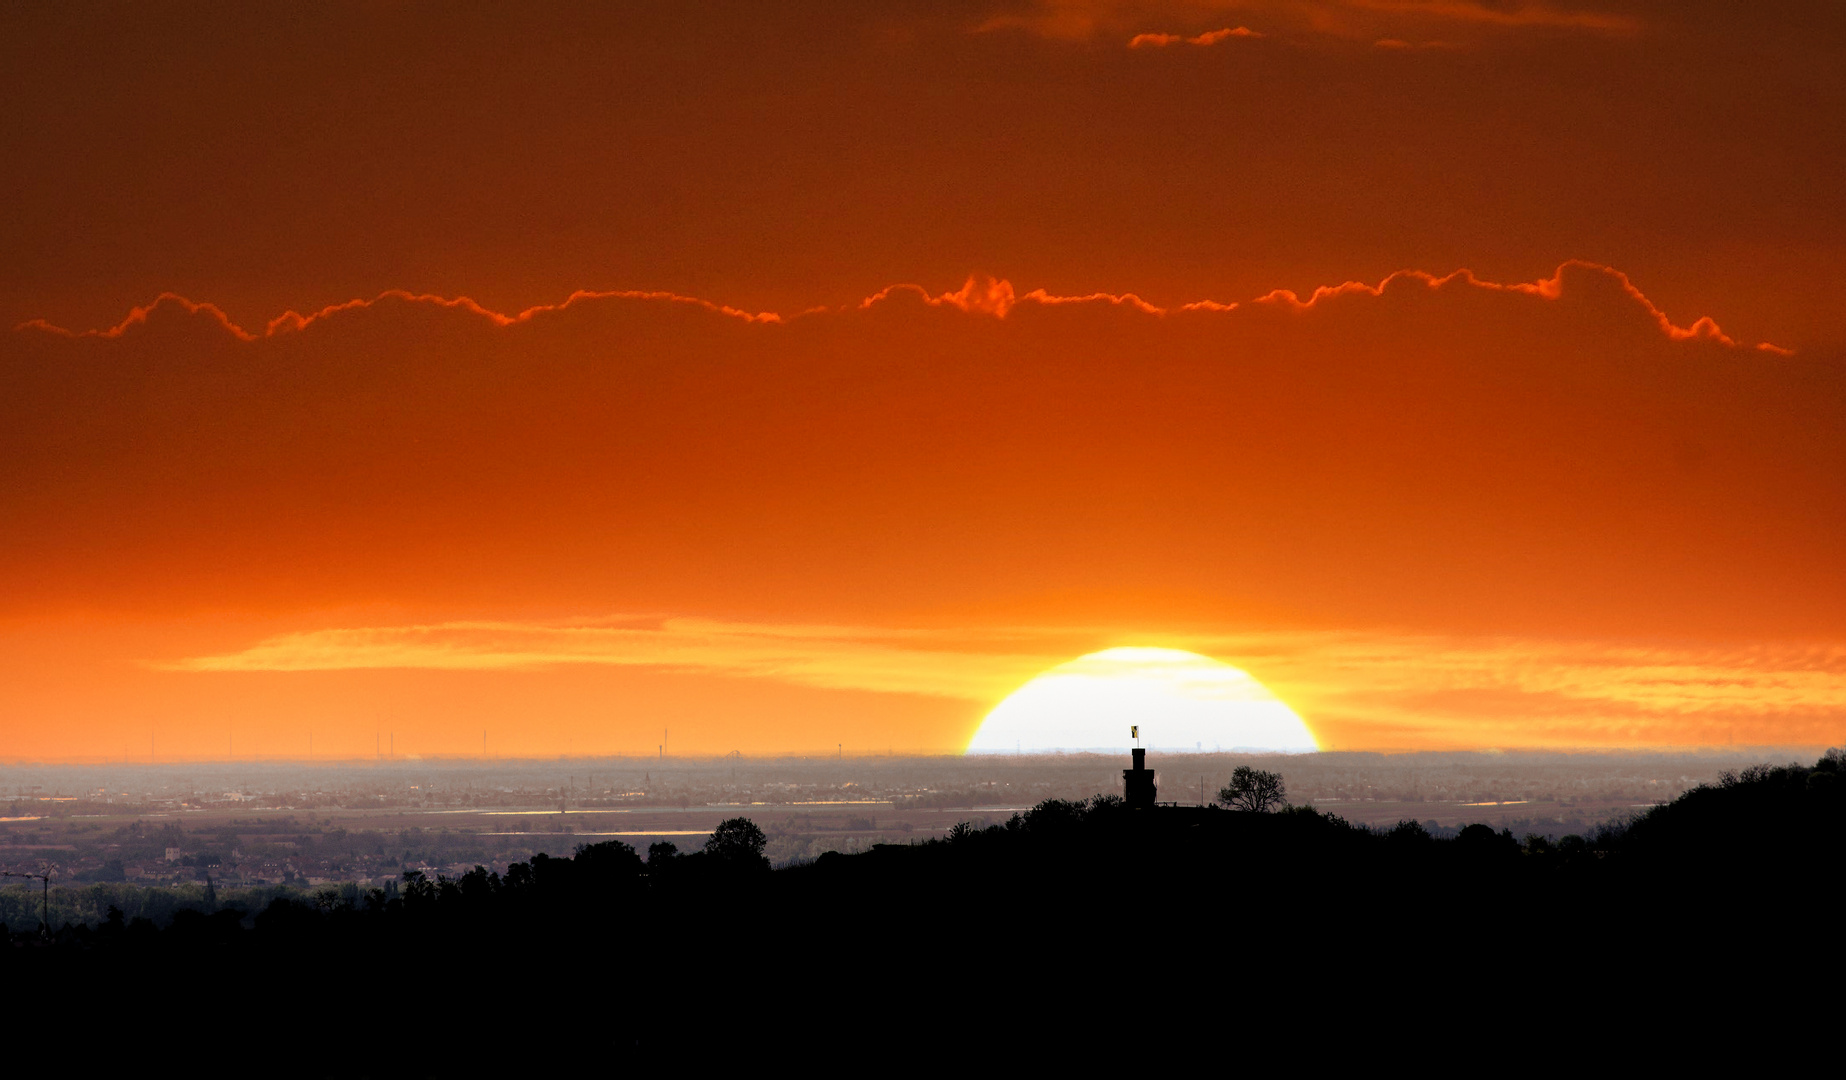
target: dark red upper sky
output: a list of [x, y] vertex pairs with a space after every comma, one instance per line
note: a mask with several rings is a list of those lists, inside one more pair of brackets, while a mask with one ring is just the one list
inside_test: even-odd
[[[95, 327], [165, 289], [216, 302], [245, 322], [395, 288], [472, 296], [503, 311], [555, 300], [577, 288], [662, 288], [775, 311], [854, 299], [897, 280], [948, 286], [977, 271], [1060, 292], [1137, 291], [1164, 303], [1466, 266], [1496, 280], [1529, 279], [1574, 256], [1622, 267], [1669, 311], [1711, 315], [1751, 337], [1834, 344], [1841, 215], [1843, 18], [1837, 4], [1369, 3], [562, 5], [460, 11], [446, 4], [319, 5], [304, 11], [185, 4], [11, 6], [0, 18], [6, 171], [0, 179], [0, 316]], [[1131, 35], [1248, 26], [1267, 36], [1129, 50]], [[1522, 21], [1480, 17], [1507, 10], [1540, 13]]]

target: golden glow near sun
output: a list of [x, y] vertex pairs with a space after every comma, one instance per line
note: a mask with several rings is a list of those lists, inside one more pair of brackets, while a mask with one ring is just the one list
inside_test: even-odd
[[1061, 750], [1123, 751], [1131, 745], [1130, 727], [1139, 725], [1142, 745], [1166, 750], [1302, 752], [1318, 750], [1316, 739], [1302, 719], [1258, 681], [1238, 668], [1196, 653], [1172, 649], [1123, 647], [1085, 655], [1046, 671], [1010, 695], [989, 713], [967, 747], [967, 753], [1038, 752]]

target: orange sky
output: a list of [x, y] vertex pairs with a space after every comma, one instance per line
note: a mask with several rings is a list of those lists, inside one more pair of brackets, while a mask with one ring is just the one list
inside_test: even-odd
[[1336, 748], [1838, 742], [1846, 720], [1846, 327], [1837, 298], [1846, 243], [1846, 19], [1837, 6], [1356, 0], [1318, 3], [703, 6], [698, 12], [570, 6], [479, 14], [411, 3], [283, 12], [174, 5], [0, 12], [0, 206], [0, 618], [0, 759], [254, 756], [368, 755], [381, 732], [405, 752], [505, 754], [653, 753], [663, 726], [682, 753], [958, 749], [991, 703], [1038, 669], [1111, 644], [1193, 647], [1256, 673]]

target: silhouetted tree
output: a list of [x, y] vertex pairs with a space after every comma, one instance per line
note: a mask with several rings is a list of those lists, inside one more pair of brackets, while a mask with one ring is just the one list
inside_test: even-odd
[[407, 904], [413, 907], [435, 901], [437, 894], [436, 883], [429, 880], [421, 870], [406, 870], [402, 874], [403, 884], [402, 891]]
[[489, 901], [500, 885], [499, 874], [488, 871], [484, 866], [476, 865], [473, 869], [463, 874], [458, 883], [462, 898], [472, 903], [479, 904]]
[[1219, 802], [1235, 810], [1254, 812], [1267, 812], [1285, 805], [1285, 785], [1279, 773], [1260, 770], [1246, 765], [1235, 768], [1230, 784], [1220, 790], [1217, 797]]
[[1107, 811], [1122, 804], [1122, 800], [1116, 797], [1113, 802], [1103, 802], [1104, 795], [1088, 799], [1069, 800], [1053, 798], [1040, 802], [1023, 816], [1022, 827], [1027, 833], [1042, 837], [1069, 837], [1080, 833], [1093, 816], [1093, 811]]
[[1518, 854], [1520, 850], [1519, 844], [1508, 829], [1497, 833], [1486, 824], [1474, 823], [1460, 830], [1455, 840], [1456, 849], [1466, 856], [1481, 859], [1504, 857]]
[[739, 817], [724, 821], [716, 828], [703, 847], [706, 854], [726, 864], [740, 868], [769, 869], [769, 862], [763, 853], [767, 842], [766, 834], [748, 818]]
[[645, 868], [643, 861], [632, 846], [618, 841], [608, 841], [600, 843], [578, 846], [572, 861], [577, 868], [578, 877], [584, 888], [594, 890], [606, 900], [617, 890], [625, 891], [640, 886], [644, 878]]

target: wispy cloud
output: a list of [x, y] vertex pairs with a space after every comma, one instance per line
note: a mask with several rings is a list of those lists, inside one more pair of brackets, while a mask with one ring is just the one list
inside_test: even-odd
[[1118, 294], [1103, 292], [1075, 295], [1055, 295], [1041, 288], [1020, 295], [1009, 280], [970, 276], [959, 290], [935, 294], [916, 284], [901, 284], [887, 287], [861, 301], [857, 308], [866, 309], [899, 295], [913, 296], [932, 306], [951, 307], [962, 311], [1004, 318], [1022, 302], [1046, 306], [1102, 304], [1130, 307], [1152, 315], [1164, 315], [1167, 310], [1150, 303], [1133, 293]]
[[1128, 47], [1132, 49], [1164, 47], [1182, 42], [1196, 46], [1210, 46], [1231, 38], [1262, 38], [1263, 34], [1244, 26], [1239, 26], [1232, 28], [1225, 28], [1204, 32], [1190, 37], [1173, 33], [1142, 33], [1134, 35], [1128, 42]]
[[248, 341], [303, 331], [313, 324], [345, 313], [362, 311], [393, 302], [455, 310], [479, 317], [497, 326], [507, 327], [526, 323], [539, 316], [560, 311], [591, 300], [622, 299], [693, 305], [717, 314], [757, 323], [780, 323], [785, 317], [773, 312], [752, 312], [694, 297], [659, 290], [578, 290], [559, 303], [536, 305], [510, 314], [489, 309], [467, 296], [450, 297], [392, 289], [369, 299], [352, 299], [303, 314], [291, 309], [267, 321], [259, 334], [236, 324], [215, 304], [197, 302], [176, 293], [164, 292], [149, 304], [133, 307], [121, 321], [107, 328], [76, 331], [62, 327], [41, 318], [20, 323], [15, 330], [31, 329], [69, 337], [117, 338], [146, 323], [164, 307], [211, 319], [239, 340]]
[[1001, 11], [978, 22], [977, 31], [1022, 30], [1051, 40], [1080, 41], [1102, 34], [1131, 34], [1130, 47], [1147, 48], [1186, 42], [1207, 45], [1231, 36], [1264, 36], [1241, 26], [1192, 35], [1148, 30], [1148, 26], [1199, 25], [1237, 11], [1289, 35], [1334, 37], [1355, 40], [1423, 40], [1407, 30], [1452, 27], [1456, 33], [1506, 33], [1541, 30], [1610, 35], [1633, 34], [1643, 27], [1634, 15], [1589, 3], [1563, 4], [1541, 0], [1510, 0], [1491, 3], [1480, 0], [1037, 0], [1021, 9]]
[[234, 673], [410, 668], [458, 671], [520, 670], [572, 665], [609, 665], [773, 681], [820, 689], [922, 695], [993, 704], [1031, 677], [1076, 655], [1124, 643], [1200, 651], [1250, 671], [1340, 745], [1647, 745], [1721, 742], [1741, 723], [1747, 736], [1781, 733], [1769, 741], [1823, 741], [1846, 714], [1846, 646], [1832, 644], [1759, 644], [1746, 647], [1611, 641], [1431, 636], [1374, 632], [1191, 632], [1126, 635], [1101, 629], [1011, 627], [962, 630], [751, 623], [676, 617], [609, 619], [565, 623], [471, 622], [321, 629], [271, 637], [239, 651], [154, 664], [168, 671]]
[[[359, 299], [325, 307], [306, 315], [290, 310], [268, 321], [259, 333], [240, 326], [215, 305], [166, 292], [149, 305], [134, 307], [122, 321], [105, 329], [70, 330], [40, 318], [14, 327], [68, 337], [114, 339], [144, 325], [162, 308], [215, 323], [237, 339], [246, 342], [302, 331], [317, 323], [391, 303], [427, 306], [465, 313], [501, 328], [518, 326], [577, 305], [609, 299], [694, 306], [718, 315], [764, 326], [841, 310], [815, 305], [791, 315], [749, 311], [709, 300], [663, 291], [635, 290], [578, 290], [559, 303], [538, 305], [508, 314], [490, 309], [465, 296], [452, 298], [393, 289], [369, 300]], [[1392, 272], [1375, 284], [1358, 281], [1319, 286], [1304, 295], [1289, 289], [1276, 289], [1254, 298], [1255, 305], [1278, 305], [1305, 311], [1327, 301], [1354, 296], [1381, 297], [1394, 284], [1418, 283], [1430, 289], [1464, 288], [1517, 293], [1552, 301], [1566, 294], [1568, 273], [1578, 272], [1606, 277], [1620, 288], [1672, 341], [1703, 340], [1790, 356], [1790, 350], [1765, 341], [1749, 347], [1727, 335], [1715, 320], [1704, 315], [1687, 324], [1674, 323], [1625, 273], [1607, 265], [1572, 258], [1559, 265], [1551, 276], [1529, 282], [1495, 283], [1464, 268], [1442, 275], [1411, 269]], [[861, 310], [904, 296], [929, 305], [1000, 318], [1027, 304], [1048, 307], [1095, 304], [1130, 308], [1156, 317], [1178, 312], [1228, 313], [1242, 306], [1240, 302], [1203, 299], [1163, 308], [1132, 292], [1060, 294], [1041, 288], [1022, 293], [1006, 278], [970, 276], [959, 289], [937, 293], [911, 282], [887, 286], [847, 308]]]
[[155, 664], [165, 670], [205, 672], [287, 672], [368, 669], [509, 670], [575, 665], [637, 666], [738, 677], [769, 679], [812, 687], [985, 700], [994, 698], [1055, 660], [1050, 653], [1014, 650], [1035, 640], [1042, 647], [1045, 635], [1006, 631], [954, 634], [901, 629], [795, 624], [756, 624], [693, 618], [618, 618], [571, 623], [451, 622], [402, 626], [331, 628], [277, 636], [232, 653]]
[[1836, 643], [1755, 643], [1747, 646], [1625, 641], [1352, 633], [1292, 635], [1255, 634], [1193, 639], [1193, 648], [1238, 657], [1288, 701], [1321, 720], [1410, 733], [1414, 742], [1466, 746], [1497, 735], [1509, 745], [1575, 745], [1708, 744], [1726, 741], [1740, 725], [1758, 741], [1819, 742], [1834, 738], [1846, 712], [1846, 647]]
[[41, 318], [30, 319], [17, 325], [14, 330], [34, 330], [72, 338], [116, 339], [141, 326], [145, 326], [155, 313], [166, 308], [209, 320], [237, 339], [247, 342], [257, 340], [258, 336], [235, 323], [222, 309], [208, 302], [196, 302], [177, 293], [163, 292], [148, 304], [133, 307], [120, 322], [102, 329], [71, 330]]
[[[1686, 325], [1677, 324], [1633, 283], [1626, 273], [1606, 265], [1575, 259], [1562, 263], [1551, 276], [1531, 282], [1503, 283], [1482, 279], [1466, 268], [1439, 276], [1416, 270], [1396, 271], [1375, 284], [1352, 280], [1338, 285], [1317, 287], [1304, 299], [1293, 290], [1279, 289], [1256, 298], [1255, 303], [1283, 305], [1305, 311], [1324, 301], [1357, 294], [1379, 297], [1395, 282], [1417, 282], [1433, 290], [1458, 285], [1494, 292], [1515, 292], [1555, 301], [1564, 295], [1568, 272], [1581, 271], [1611, 279], [1672, 341], [1708, 340], [1739, 348], [1740, 342], [1727, 335], [1711, 317], [1701, 317]], [[1791, 350], [1763, 341], [1753, 348], [1782, 355], [1791, 355]]]
[[1233, 38], [1260, 38], [1266, 35], [1242, 25], [1234, 27], [1222, 28], [1202, 33], [1186, 39], [1191, 45], [1208, 46]]
[[1582, 8], [1568, 8], [1546, 3], [1512, 3], [1488, 4], [1473, 0], [1344, 0], [1347, 7], [1386, 14], [1511, 29], [1524, 28], [1552, 28], [1596, 31], [1610, 33], [1631, 33], [1641, 28], [1638, 20], [1626, 14]]

